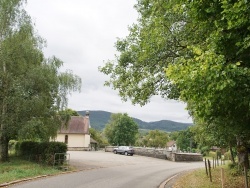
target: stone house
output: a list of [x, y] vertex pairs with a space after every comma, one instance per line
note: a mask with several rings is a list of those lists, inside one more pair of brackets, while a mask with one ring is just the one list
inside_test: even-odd
[[166, 146], [166, 150], [168, 151], [175, 152], [179, 151], [177, 149], [177, 146], [176, 141], [172, 141], [174, 140], [167, 142]]
[[62, 126], [58, 132], [56, 138], [55, 136], [55, 141], [62, 142], [66, 143], [68, 147], [68, 150], [89, 151], [91, 148], [91, 142], [89, 130], [90, 126], [89, 114], [87, 112], [86, 114], [83, 118], [83, 116], [71, 116], [71, 118], [69, 121], [67, 126]]

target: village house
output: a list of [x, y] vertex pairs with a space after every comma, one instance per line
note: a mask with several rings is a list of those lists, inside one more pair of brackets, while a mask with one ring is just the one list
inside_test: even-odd
[[176, 152], [177, 152], [177, 147], [176, 142], [172, 140], [172, 141], [167, 142], [166, 147], [167, 151]]
[[71, 116], [71, 118], [69, 121], [67, 126], [62, 126], [58, 132], [56, 137], [55, 140], [55, 141], [62, 142], [66, 143], [68, 147], [68, 150], [87, 151], [91, 150], [91, 140], [89, 131], [90, 125], [89, 114], [87, 111], [85, 116]]

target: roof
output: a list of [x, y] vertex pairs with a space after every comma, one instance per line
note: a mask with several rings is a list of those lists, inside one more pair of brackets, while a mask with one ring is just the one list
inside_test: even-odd
[[166, 146], [169, 147], [173, 146], [176, 142], [172, 140], [172, 141], [167, 142]]
[[62, 126], [58, 133], [69, 134], [89, 134], [89, 117], [87, 116], [71, 116], [71, 119], [69, 121], [67, 126]]
[[99, 143], [97, 141], [92, 138], [90, 138], [90, 143]]

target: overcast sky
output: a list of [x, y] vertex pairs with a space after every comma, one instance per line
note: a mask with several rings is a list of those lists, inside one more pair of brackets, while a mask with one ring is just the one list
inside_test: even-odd
[[170, 120], [180, 122], [193, 122], [185, 109], [185, 104], [174, 101], [164, 100], [156, 96], [152, 98], [150, 103], [143, 107], [138, 106], [140, 105], [133, 106], [130, 101], [126, 102], [122, 102], [117, 91], [114, 91], [110, 88], [103, 86], [104, 82], [109, 78], [98, 71], [98, 67], [103, 65], [108, 60], [112, 60], [117, 53], [114, 45], [118, 37], [123, 38], [128, 35], [128, 26], [136, 23], [137, 17], [137, 12], [133, 7], [136, 2], [135, 0], [43, 0], [28, 0], [26, 8], [33, 21], [36, 25], [35, 27], [41, 37], [47, 40], [47, 48], [43, 49], [47, 58], [53, 55], [59, 58], [64, 62], [64, 69], [72, 70], [74, 74], [79, 75], [82, 79], [82, 86], [81, 93], [73, 93], [69, 97], [69, 108], [76, 110], [89, 110], [91, 116], [91, 110], [101, 110], [116, 113], [128, 113], [129, 116], [138, 118], [144, 121], [148, 121]]

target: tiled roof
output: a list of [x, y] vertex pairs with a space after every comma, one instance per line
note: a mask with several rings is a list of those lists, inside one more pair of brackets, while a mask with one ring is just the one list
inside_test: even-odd
[[169, 147], [173, 146], [176, 142], [174, 141], [170, 141], [168, 142], [167, 142], [166, 146]]
[[70, 120], [69, 121], [67, 126], [62, 126], [58, 133], [69, 134], [89, 134], [89, 117], [87, 116], [81, 117], [83, 116], [72, 116]]

